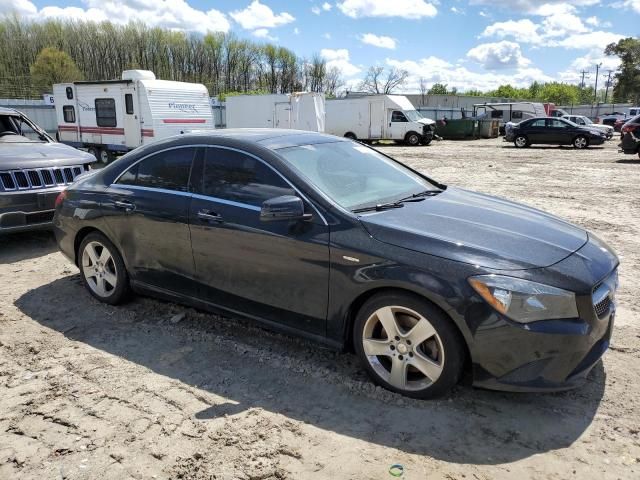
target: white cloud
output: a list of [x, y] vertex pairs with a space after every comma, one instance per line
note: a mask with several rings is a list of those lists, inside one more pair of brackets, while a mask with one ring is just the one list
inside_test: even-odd
[[321, 10], [320, 7], [316, 6], [313, 6], [311, 9], [312, 13], [316, 15], [320, 15], [321, 14]]
[[637, 0], [624, 0], [622, 3], [622, 7], [627, 8], [639, 14], [640, 14], [640, 2], [639, 4]]
[[374, 46], [381, 48], [392, 49], [396, 49], [396, 39], [386, 36], [380, 36], [370, 33], [364, 33], [360, 38], [362, 43]]
[[524, 43], [538, 43], [542, 40], [538, 32], [538, 25], [537, 25], [529, 19], [516, 20], [518, 21], [510, 20], [503, 22], [497, 22], [491, 25], [487, 26], [480, 36], [481, 37], [495, 37], [500, 38], [513, 37]]
[[411, 19], [416, 19], [424, 17], [433, 17], [437, 14], [437, 10], [433, 3], [423, 0], [345, 0], [336, 4], [339, 10], [348, 16], [353, 18], [368, 17], [401, 17]]
[[334, 67], [338, 68], [345, 77], [352, 77], [361, 72], [361, 69], [350, 62], [350, 55], [348, 49], [339, 49], [335, 50], [331, 49], [322, 49], [320, 52], [321, 57], [326, 60], [327, 68], [330, 69]]
[[611, 32], [599, 31], [587, 32], [589, 33], [574, 34], [567, 37], [560, 41], [558, 41], [556, 45], [570, 49], [598, 49], [603, 50], [608, 44], [616, 42], [625, 37], [624, 35], [616, 34]]
[[511, 68], [522, 68], [532, 63], [522, 55], [520, 45], [514, 42], [504, 41], [501, 42], [481, 44], [471, 49], [467, 53], [467, 57], [481, 64], [485, 69], [489, 70]]
[[465, 13], [466, 12], [462, 9], [458, 8], [454, 6], [450, 8], [450, 11], [455, 14], [459, 14], [464, 15]]
[[272, 28], [284, 25], [292, 22], [296, 19], [292, 15], [286, 12], [282, 12], [276, 15], [269, 6], [263, 4], [258, 0], [254, 0], [250, 5], [243, 10], [234, 11], [230, 12], [230, 16], [243, 28], [248, 30], [252, 30], [260, 28]]
[[260, 28], [260, 29], [253, 30], [252, 35], [258, 38], [259, 38], [272, 41], [276, 41], [279, 39], [276, 37], [271, 36], [269, 30], [265, 28]]
[[513, 12], [542, 15], [553, 15], [559, 13], [567, 13], [575, 11], [575, 7], [590, 6], [599, 4], [601, 0], [512, 0], [508, 2], [496, 2], [493, 0], [470, 0], [470, 5], [486, 5], [499, 8], [508, 9]]
[[596, 27], [599, 26], [600, 22], [598, 18], [599, 17], [593, 16], [589, 17], [584, 21], [589, 25], [594, 26]]
[[461, 92], [473, 89], [488, 90], [495, 89], [499, 86], [507, 83], [519, 87], [529, 86], [533, 81], [546, 82], [554, 80], [536, 68], [518, 68], [515, 73], [501, 74], [490, 72], [480, 73], [474, 72], [459, 64], [453, 64], [441, 58], [431, 56], [417, 61], [411, 60], [405, 60], [387, 59], [386, 62], [389, 66], [407, 70], [410, 75], [407, 83], [403, 89], [406, 92], [415, 92], [419, 90], [420, 77], [425, 79], [428, 84], [439, 83], [444, 83], [451, 87], [455, 87]]
[[619, 67], [621, 62], [619, 58], [615, 56], [608, 56], [604, 55], [601, 49], [594, 49], [585, 55], [577, 58], [571, 62], [570, 66], [565, 71], [559, 72], [558, 76], [561, 81], [573, 83], [579, 83], [581, 80], [581, 71], [589, 72], [585, 78], [585, 85], [593, 84], [595, 80], [595, 66], [600, 65], [600, 70], [599, 84], [602, 82], [608, 71], [615, 72]]
[[324, 39], [330, 40], [332, 38], [331, 34], [329, 32], [326, 32], [322, 35]]
[[230, 27], [229, 21], [223, 13], [214, 9], [206, 11], [195, 9], [184, 0], [173, 0], [162, 2], [157, 2], [153, 0], [83, 0], [87, 8], [47, 6], [39, 10], [33, 3], [27, 0], [0, 0], [0, 16], [17, 11], [24, 18], [35, 21], [50, 18], [61, 18], [71, 20], [111, 21], [120, 24], [124, 24], [134, 21], [141, 21], [148, 25], [172, 29], [205, 33], [209, 31], [228, 31]]
[[322, 9], [325, 11], [330, 11], [332, 9], [332, 5], [327, 2], [324, 2], [322, 5]]
[[300, 33], [300, 31], [298, 27], [296, 27], [293, 29], [293, 33], [296, 35], [299, 35]]

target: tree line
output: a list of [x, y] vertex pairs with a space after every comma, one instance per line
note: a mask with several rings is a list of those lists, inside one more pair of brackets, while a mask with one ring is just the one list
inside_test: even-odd
[[101, 23], [52, 20], [41, 22], [30, 22], [14, 17], [0, 20], [0, 43], [4, 52], [0, 59], [0, 97], [33, 98], [50, 91], [52, 83], [85, 79], [102, 80], [119, 78], [123, 70], [132, 69], [152, 70], [160, 79], [202, 83], [207, 87], [211, 95], [257, 91], [272, 93], [282, 93], [296, 91], [315, 91], [334, 95], [344, 83], [339, 70], [327, 67], [326, 61], [317, 54], [308, 59], [299, 57], [289, 49], [268, 43], [261, 43], [239, 38], [232, 33], [212, 33], [201, 35], [149, 27], [142, 23], [119, 25], [108, 22]]

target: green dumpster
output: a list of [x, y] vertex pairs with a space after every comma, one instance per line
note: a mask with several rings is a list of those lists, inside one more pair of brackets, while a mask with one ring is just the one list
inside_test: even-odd
[[457, 119], [453, 120], [438, 120], [436, 123], [436, 129], [435, 133], [445, 139], [474, 139], [479, 137], [479, 121], [474, 119]]

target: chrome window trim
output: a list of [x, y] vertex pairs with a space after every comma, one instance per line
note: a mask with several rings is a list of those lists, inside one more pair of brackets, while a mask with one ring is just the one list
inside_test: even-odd
[[158, 191], [163, 193], [188, 195], [203, 200], [209, 200], [233, 206], [260, 211], [261, 208], [253, 205], [236, 202], [230, 200], [189, 192], [184, 192], [173, 190], [124, 184], [117, 184], [118, 180], [127, 172], [141, 162], [155, 155], [169, 151], [186, 148], [215, 148], [234, 151], [244, 154], [260, 162], [269, 168], [279, 176], [305, 201], [311, 206], [323, 222], [325, 226], [329, 225], [326, 219], [315, 205], [294, 185], [283, 175], [271, 165], [254, 154], [238, 148], [219, 145], [203, 144], [193, 144], [191, 145], [183, 145], [170, 147], [150, 153], [137, 160], [124, 170], [114, 179], [109, 188], [128, 188], [132, 187], [152, 191]]

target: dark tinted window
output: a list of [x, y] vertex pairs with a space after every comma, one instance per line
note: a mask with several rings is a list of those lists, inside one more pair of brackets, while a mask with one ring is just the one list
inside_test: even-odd
[[533, 121], [527, 126], [532, 127], [545, 127], [545, 120], [543, 119], [539, 119], [534, 121]]
[[522, 119], [523, 117], [523, 113], [522, 111], [514, 110], [516, 111], [512, 111], [512, 119]]
[[263, 163], [241, 152], [217, 148], [207, 148], [204, 162], [202, 183], [194, 187], [198, 192], [205, 195], [222, 199], [258, 206], [268, 199], [284, 195], [294, 195], [295, 191], [277, 174]]
[[170, 150], [156, 154], [142, 161], [124, 173], [117, 182], [120, 184], [126, 184], [153, 188], [157, 188], [180, 191], [188, 191], [188, 186], [189, 178], [192, 162], [196, 149], [191, 147]]
[[64, 106], [63, 109], [63, 113], [64, 121], [67, 123], [75, 123], [75, 110], [73, 106]]
[[125, 101], [126, 113], [129, 114], [134, 114], [133, 98], [132, 94], [125, 94]]
[[394, 122], [406, 122], [408, 121], [404, 114], [402, 112], [398, 111], [393, 111], [391, 121]]
[[98, 127], [114, 127], [117, 125], [116, 114], [115, 100], [112, 98], [101, 98], [95, 100], [96, 122]]
[[503, 111], [501, 110], [492, 110], [491, 113], [491, 118], [502, 118], [503, 116]]
[[66, 87], [66, 89], [65, 90], [67, 99], [73, 99], [73, 91], [72, 87]]

